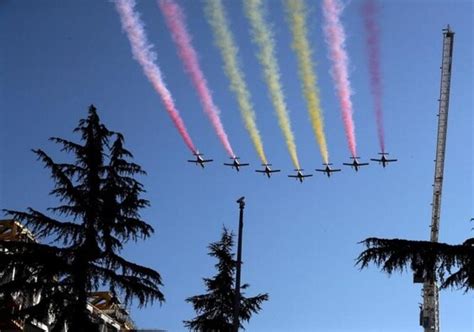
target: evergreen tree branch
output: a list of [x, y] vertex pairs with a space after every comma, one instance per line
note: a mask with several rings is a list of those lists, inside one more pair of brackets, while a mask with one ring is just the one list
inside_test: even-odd
[[44, 164], [45, 168], [49, 168], [51, 171], [53, 179], [56, 181], [56, 188], [60, 188], [63, 187], [66, 191], [63, 196], [63, 197], [68, 199], [69, 201], [79, 205], [85, 203], [80, 193], [75, 187], [70, 179], [63, 171], [44, 151], [38, 149], [33, 151]]
[[[436, 278], [433, 274], [435, 271], [438, 279], [443, 282], [442, 287], [458, 286], [466, 290], [473, 289], [474, 283], [474, 254], [473, 239], [469, 239], [460, 245], [452, 245], [428, 241], [414, 241], [395, 239], [389, 239], [369, 238], [361, 242], [367, 249], [362, 252], [356, 260], [356, 264], [362, 269], [373, 263], [387, 273], [391, 274], [396, 271], [402, 272], [406, 269], [410, 268], [413, 272], [423, 272], [425, 278], [431, 279]], [[451, 271], [456, 268], [460, 269], [452, 275]], [[449, 275], [447, 279], [443, 276]]]
[[152, 303], [157, 299], [160, 303], [164, 302], [164, 296], [159, 289], [161, 283], [161, 279], [157, 280], [151, 277], [139, 273], [125, 274], [127, 273], [118, 274], [111, 269], [96, 265], [91, 263], [90, 268], [92, 272], [101, 276], [112, 288], [124, 293], [125, 297], [125, 303], [129, 303], [132, 298], [136, 297], [139, 303], [139, 307]]
[[41, 238], [49, 236], [54, 233], [56, 237], [53, 242], [60, 240], [64, 243], [69, 243], [69, 241], [77, 242], [81, 238], [83, 231], [82, 227], [76, 223], [59, 221], [49, 217], [38, 211], [28, 207], [27, 212], [16, 211], [3, 209], [3, 211], [8, 215], [12, 216], [13, 219], [21, 221], [28, 227], [37, 238]]
[[82, 157], [85, 155], [85, 150], [83, 146], [81, 145], [65, 139], [57, 137], [53, 137], [49, 138], [49, 140], [55, 143], [62, 145], [62, 147], [61, 151], [69, 153], [69, 152], [73, 152], [74, 155]]

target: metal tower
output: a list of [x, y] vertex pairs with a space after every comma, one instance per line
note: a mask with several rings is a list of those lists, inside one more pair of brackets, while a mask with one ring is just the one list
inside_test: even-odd
[[[443, 180], [445, 154], [450, 90], [453, 48], [454, 34], [449, 25], [443, 31], [443, 49], [442, 54], [441, 77], [439, 104], [437, 142], [434, 178], [432, 208], [432, 215], [430, 241], [434, 242], [438, 242], [440, 218], [442, 188]], [[423, 291], [423, 304], [420, 319], [420, 323], [423, 327], [425, 332], [439, 332], [439, 302], [438, 287], [433, 273], [424, 276]]]

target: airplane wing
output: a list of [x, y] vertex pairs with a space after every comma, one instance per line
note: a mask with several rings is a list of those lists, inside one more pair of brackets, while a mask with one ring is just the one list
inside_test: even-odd
[[398, 160], [396, 159], [387, 159], [386, 162], [395, 162]]
[[372, 161], [382, 162], [382, 160], [380, 159], [369, 159]]
[[321, 172], [326, 172], [326, 170], [322, 169], [316, 169], [316, 171]]
[[370, 164], [368, 163], [360, 163], [357, 165], [361, 166], [365, 166]]
[[214, 160], [210, 159], [208, 160], [203, 160], [202, 162], [206, 163], [207, 162], [211, 162]]
[[243, 164], [239, 164], [239, 166], [249, 166], [249, 163], [241, 163]]
[[343, 163], [343, 165], [350, 166], [355, 166], [351, 163]]
[[331, 169], [330, 172], [339, 172], [342, 170], [340, 169]]
[[314, 175], [312, 174], [309, 174], [301, 176], [305, 178], [306, 177], [311, 177]]
[[280, 172], [282, 170], [271, 170], [268, 172], [272, 173], [276, 172]]
[[193, 163], [197, 163], [197, 161], [195, 160], [186, 160], [189, 162]]
[[234, 166], [234, 164], [224, 163], [224, 165], [229, 166]]
[[298, 178], [298, 176], [294, 175], [288, 175], [288, 177], [294, 178]]
[[267, 173], [265, 171], [261, 170], [255, 170], [256, 172], [261, 173]]

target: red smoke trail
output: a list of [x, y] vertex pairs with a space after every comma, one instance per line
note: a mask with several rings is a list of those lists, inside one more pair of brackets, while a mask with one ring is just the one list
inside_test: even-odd
[[371, 89], [374, 100], [374, 103], [376, 119], [378, 136], [381, 152], [385, 152], [385, 145], [383, 121], [382, 94], [382, 90], [380, 56], [380, 51], [379, 28], [376, 19], [378, 12], [378, 7], [375, 0], [366, 0], [362, 8], [365, 28], [367, 32], [367, 38], [366, 40], [368, 53]]
[[161, 71], [155, 62], [156, 58], [156, 54], [152, 49], [152, 45], [148, 42], [144, 27], [138, 15], [134, 10], [136, 4], [134, 0], [116, 0], [115, 5], [120, 17], [123, 28], [126, 32], [131, 45], [133, 56], [141, 66], [145, 75], [161, 98], [165, 108], [189, 149], [194, 153], [197, 152], [175, 105], [173, 99], [162, 78]]
[[346, 136], [352, 156], [357, 157], [356, 148], [355, 129], [352, 116], [353, 112], [351, 97], [351, 90], [348, 71], [348, 56], [345, 47], [345, 40], [346, 38], [344, 28], [340, 21], [340, 16], [344, 7], [339, 0], [324, 0], [323, 5], [323, 11], [325, 20], [324, 31], [329, 48], [329, 52], [332, 63], [332, 76], [335, 82], [337, 92], [341, 106], [342, 115], [345, 129]]
[[220, 140], [231, 157], [235, 157], [234, 153], [219, 117], [219, 110], [215, 104], [203, 73], [200, 68], [196, 52], [192, 45], [190, 36], [186, 28], [184, 15], [178, 4], [173, 1], [163, 0], [158, 0], [159, 6], [165, 18], [168, 27], [172, 35], [172, 37], [178, 49], [178, 53], [186, 70], [190, 76], [192, 82], [196, 89], [202, 105], [205, 112], [208, 116]]

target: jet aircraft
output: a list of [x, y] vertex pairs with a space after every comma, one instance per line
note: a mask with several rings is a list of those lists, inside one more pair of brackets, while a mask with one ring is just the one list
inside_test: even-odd
[[323, 165], [327, 166], [323, 169], [316, 169], [316, 171], [321, 172], [322, 172], [326, 173], [329, 178], [333, 172], [339, 172], [342, 170], [340, 169], [333, 169], [330, 167], [331, 163], [324, 163]]
[[203, 154], [199, 153], [200, 152], [196, 152], [192, 154], [197, 157], [196, 158], [195, 160], [188, 160], [188, 162], [195, 163], [196, 165], [200, 165], [203, 169], [205, 167], [205, 163], [211, 162], [214, 160], [210, 159], [206, 159], [208, 160], [203, 159]]
[[302, 173], [303, 169], [295, 169], [296, 173], [297, 171], [296, 175], [288, 175], [288, 177], [294, 178], [300, 181], [300, 183], [302, 183], [304, 179], [304, 178], [308, 177], [312, 177], [314, 175], [310, 174], [305, 175]]
[[234, 161], [231, 163], [224, 163], [225, 166], [229, 166], [236, 169], [238, 171], [240, 171], [240, 167], [245, 166], [249, 166], [249, 164], [247, 163], [240, 163], [239, 160], [240, 158], [235, 156], [230, 158]]
[[271, 173], [280, 172], [280, 170], [273, 170], [270, 168], [271, 164], [262, 164], [263, 167], [264, 165], [264, 170], [256, 170], [256, 172], [261, 173], [262, 173], [266, 174], [269, 179], [271, 177]]
[[378, 154], [382, 156], [381, 157], [380, 159], [371, 159], [372, 161], [376, 161], [380, 163], [378, 164], [383, 164], [381, 165], [385, 168], [388, 163], [392, 162], [396, 162], [398, 160], [396, 159], [387, 159], [386, 156], [389, 153], [385, 153], [383, 152]]
[[354, 168], [356, 172], [357, 172], [360, 166], [365, 166], [370, 164], [368, 163], [359, 163], [358, 159], [361, 157], [352, 157], [349, 159], [353, 159], [353, 162], [351, 163], [343, 163], [343, 165], [350, 166]]

